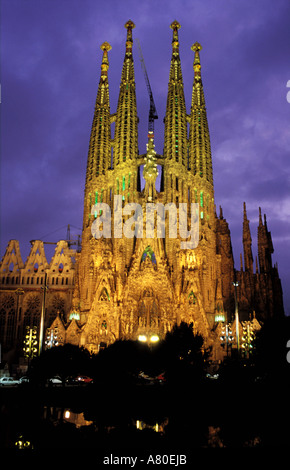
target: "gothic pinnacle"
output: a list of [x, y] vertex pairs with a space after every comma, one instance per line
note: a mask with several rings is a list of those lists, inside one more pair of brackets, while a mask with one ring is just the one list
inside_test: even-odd
[[125, 25], [124, 25], [127, 30], [126, 50], [126, 53], [131, 53], [132, 47], [133, 46], [132, 31], [135, 27], [134, 21], [128, 20]]
[[124, 25], [127, 30], [131, 29], [131, 30], [135, 28], [135, 25], [133, 21], [132, 20], [128, 20], [125, 25]]
[[244, 219], [247, 219], [247, 213], [246, 206], [246, 202], [243, 202], [243, 211]]
[[107, 72], [109, 67], [108, 56], [108, 50], [109, 52], [112, 48], [111, 46], [108, 42], [104, 42], [100, 47], [100, 48], [103, 52], [103, 55], [101, 67], [101, 75], [104, 80], [107, 76]]
[[173, 31], [173, 36], [172, 43], [173, 53], [178, 54], [179, 44], [178, 33], [178, 29], [182, 28], [181, 27], [180, 22], [179, 24], [176, 20], [171, 23], [170, 27]]
[[193, 67], [195, 74], [195, 79], [200, 79], [201, 75], [200, 69], [201, 70], [200, 60], [199, 51], [202, 50], [202, 46], [197, 42], [196, 42], [192, 45], [191, 50], [195, 52], [195, 56], [194, 60]]

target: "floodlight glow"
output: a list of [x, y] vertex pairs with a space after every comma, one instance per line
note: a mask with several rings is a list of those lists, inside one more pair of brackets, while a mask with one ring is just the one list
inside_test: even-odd
[[159, 340], [159, 336], [157, 335], [152, 335], [150, 338], [150, 342], [158, 342]]
[[147, 337], [144, 335], [139, 335], [138, 338], [138, 340], [142, 342], [146, 342], [147, 341]]

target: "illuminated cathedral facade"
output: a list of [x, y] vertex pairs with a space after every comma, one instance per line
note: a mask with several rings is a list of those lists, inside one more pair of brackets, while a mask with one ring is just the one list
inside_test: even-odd
[[[220, 209], [217, 216], [214, 194], [211, 147], [201, 72], [200, 43], [193, 44], [193, 82], [190, 114], [186, 109], [179, 46], [179, 24], [176, 20], [170, 25], [172, 32], [172, 55], [170, 65], [166, 111], [164, 122], [164, 155], [157, 154], [154, 145], [154, 133], [149, 131], [146, 153], [138, 153], [138, 120], [132, 47], [134, 23], [130, 20], [126, 24], [126, 42], [117, 109], [113, 114], [110, 107], [108, 70], [110, 45], [106, 42], [102, 44], [102, 62], [89, 145], [85, 183], [82, 240], [82, 247], [79, 254], [63, 246], [62, 266], [69, 274], [68, 284], [58, 284], [58, 298], [64, 299], [66, 309], [49, 322], [49, 302], [46, 306], [46, 326], [58, 331], [59, 343], [71, 342], [95, 352], [118, 339], [141, 339], [152, 342], [162, 338], [176, 324], [183, 322], [193, 325], [193, 329], [204, 337], [206, 345], [213, 346], [218, 343], [218, 325], [234, 322], [237, 305], [240, 319], [261, 322], [270, 317], [283, 314], [282, 290], [277, 267], [272, 265], [273, 247], [265, 216], [259, 213], [258, 237], [258, 259], [253, 260], [251, 235], [245, 202], [243, 212], [243, 253], [240, 270], [235, 270], [229, 226]], [[175, 204], [178, 221], [180, 203], [198, 203], [199, 239], [196, 248], [181, 248], [182, 237], [178, 231], [176, 237], [169, 237], [169, 216], [165, 215], [165, 237], [150, 236], [144, 231], [143, 237], [125, 236], [114, 215], [116, 196], [120, 196], [122, 209], [133, 203], [139, 204], [145, 214], [146, 204]], [[26, 265], [18, 266], [19, 285], [5, 281], [17, 273], [9, 272], [9, 246], [1, 264], [1, 297], [13, 296], [24, 304], [28, 288], [41, 296], [40, 284], [27, 285], [21, 281]], [[98, 203], [106, 203], [111, 210], [112, 237], [94, 237], [92, 227], [103, 213], [94, 209]], [[45, 266], [52, 278], [54, 265], [58, 269], [58, 261]], [[13, 293], [19, 286], [25, 291], [20, 297]], [[120, 221], [122, 226], [130, 216], [124, 212]], [[6, 314], [2, 308], [0, 314], [4, 325]], [[160, 191], [156, 190], [156, 178], [160, 179]], [[188, 210], [188, 228], [191, 223], [191, 214]], [[145, 186], [141, 188], [141, 175], [145, 181]], [[57, 271], [55, 278], [65, 275]], [[119, 237], [113, 235], [118, 227]], [[113, 136], [111, 131], [113, 123], [115, 129]]]

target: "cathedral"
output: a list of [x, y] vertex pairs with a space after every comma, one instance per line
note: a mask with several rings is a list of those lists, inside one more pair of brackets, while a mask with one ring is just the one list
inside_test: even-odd
[[[1, 290], [0, 331], [1, 341], [8, 351], [24, 335], [24, 326], [40, 323], [40, 313], [44, 308], [45, 344], [71, 342], [95, 352], [120, 338], [155, 342], [164, 337], [176, 323], [185, 322], [193, 325], [194, 331], [202, 335], [207, 346], [212, 346], [217, 351], [220, 345], [219, 332], [221, 325], [231, 324], [251, 321], [258, 328], [267, 318], [283, 315], [283, 297], [277, 266], [272, 264], [273, 246], [266, 219], [259, 208], [258, 243], [258, 257], [253, 260], [251, 235], [245, 202], [243, 209], [243, 249], [239, 270], [235, 270], [229, 226], [220, 207], [217, 215], [214, 193], [211, 147], [201, 70], [201, 45], [196, 42], [193, 46], [193, 81], [190, 114], [186, 109], [179, 46], [179, 22], [172, 22], [172, 48], [164, 125], [164, 146], [162, 156], [155, 151], [153, 125], [149, 126], [146, 153], [138, 153], [138, 117], [136, 99], [133, 52], [133, 21], [125, 23], [126, 32], [125, 55], [122, 68], [118, 101], [116, 112], [111, 112], [109, 90], [109, 53], [111, 46], [106, 42], [101, 45], [102, 61], [90, 138], [84, 192], [84, 206], [81, 251], [74, 250], [66, 240], [58, 242], [51, 263], [47, 262], [42, 241], [33, 241], [30, 255], [24, 264], [21, 258], [18, 242], [11, 239], [1, 263]], [[180, 206], [187, 207], [186, 219], [189, 230], [193, 221], [190, 209], [198, 204], [198, 242], [194, 248], [183, 246], [184, 236], [176, 229], [176, 236], [170, 236], [170, 212], [165, 210], [164, 225], [164, 236], [157, 236], [157, 227], [142, 232], [144, 236], [136, 236], [136, 230], [125, 234], [124, 226], [129, 223], [130, 208], [137, 204], [142, 210], [141, 230], [146, 224], [145, 217], [146, 207], [176, 207], [176, 221], [181, 219]], [[101, 225], [105, 206], [110, 209], [112, 236], [105, 236], [103, 223], [103, 236], [95, 236], [93, 228]], [[121, 216], [116, 218], [115, 199], [121, 202]], [[49, 285], [44, 305], [44, 292]], [[143, 176], [146, 185], [140, 184]]]

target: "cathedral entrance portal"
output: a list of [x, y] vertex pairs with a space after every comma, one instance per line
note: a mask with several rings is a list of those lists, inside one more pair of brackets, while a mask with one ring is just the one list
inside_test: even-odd
[[155, 297], [152, 289], [147, 287], [144, 291], [138, 307], [138, 327], [137, 336], [139, 340], [144, 341], [158, 341], [159, 337], [160, 319], [160, 313], [157, 299]]

